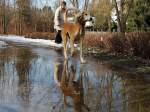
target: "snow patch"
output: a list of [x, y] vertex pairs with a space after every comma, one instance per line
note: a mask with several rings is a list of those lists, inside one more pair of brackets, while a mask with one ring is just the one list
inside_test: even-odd
[[61, 48], [62, 46], [62, 44], [57, 44], [53, 41], [55, 40], [50, 40], [38, 39], [34, 39], [26, 38], [23, 36], [8, 35], [2, 36], [1, 34], [0, 36], [0, 40], [5, 41], [13, 42], [25, 44], [34, 45], [40, 46], [44, 46], [48, 47], [46, 46]]
[[[23, 36], [9, 35], [0, 35], [0, 40], [3, 41], [12, 42], [24, 44], [29, 45], [41, 46], [46, 47], [50, 47], [61, 48], [64, 46], [61, 44], [54, 43], [56, 42], [53, 40], [37, 39], [26, 38]], [[79, 50], [79, 49], [77, 45], [78, 44], [74, 44], [75, 47]], [[67, 43], [70, 48], [70, 46], [69, 41], [68, 43]]]

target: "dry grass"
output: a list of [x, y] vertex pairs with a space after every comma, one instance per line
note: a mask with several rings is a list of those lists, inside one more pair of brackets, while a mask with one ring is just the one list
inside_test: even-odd
[[150, 60], [150, 52], [149, 54], [150, 48], [150, 32], [134, 32], [130, 33], [127, 33], [126, 36], [126, 40], [127, 38], [129, 45], [130, 43], [130, 49], [133, 54], [133, 55], [142, 57], [143, 58], [149, 58]]
[[55, 34], [50, 32], [35, 32], [31, 33], [25, 35], [26, 38], [39, 39], [48, 39], [53, 40], [55, 38]]
[[103, 46], [104, 42], [103, 44], [105, 38], [103, 37], [109, 37], [110, 34], [109, 33], [101, 32], [102, 33], [96, 32], [98, 33], [93, 32], [89, 32], [85, 34], [85, 38], [84, 43], [85, 47], [92, 47], [96, 48], [94, 47], [99, 48], [103, 48], [104, 44]]
[[150, 59], [150, 52], [149, 54], [150, 48], [150, 32], [134, 32], [122, 34], [120, 33], [102, 32], [87, 32], [85, 36], [85, 40], [84, 43], [85, 47], [89, 47], [98, 48], [111, 52], [118, 53], [122, 53], [122, 54], [138, 56], [146, 59]]

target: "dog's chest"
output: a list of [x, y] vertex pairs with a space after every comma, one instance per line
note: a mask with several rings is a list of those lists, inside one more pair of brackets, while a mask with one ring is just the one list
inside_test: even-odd
[[79, 38], [84, 35], [84, 32], [82, 28], [78, 29], [75, 33], [75, 37], [78, 38]]

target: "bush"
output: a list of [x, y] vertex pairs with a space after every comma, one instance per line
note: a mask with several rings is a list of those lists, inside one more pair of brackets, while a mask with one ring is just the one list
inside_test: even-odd
[[55, 38], [55, 34], [50, 32], [35, 32], [31, 33], [25, 35], [26, 38], [39, 39], [50, 39], [51, 40]]
[[85, 38], [84, 43], [85, 47], [90, 47], [102, 49], [106, 51], [117, 53], [122, 53], [122, 54], [138, 56], [146, 59], [150, 59], [150, 52], [149, 54], [150, 48], [150, 32], [138, 32], [124, 33], [126, 34], [120, 33], [102, 32], [87, 32], [85, 36]]
[[150, 48], [150, 32], [133, 32], [131, 33], [127, 33], [126, 36], [127, 39], [129, 44], [130, 44], [130, 47], [132, 51], [133, 55], [142, 57], [143, 58], [149, 58], [150, 60], [150, 52], [149, 54]]

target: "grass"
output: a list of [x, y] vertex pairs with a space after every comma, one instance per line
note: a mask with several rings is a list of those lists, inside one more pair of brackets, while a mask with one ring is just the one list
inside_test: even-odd
[[55, 34], [54, 33], [46, 32], [34, 32], [32, 33], [26, 34], [25, 36], [26, 38], [39, 39], [46, 39], [51, 40], [55, 39]]

